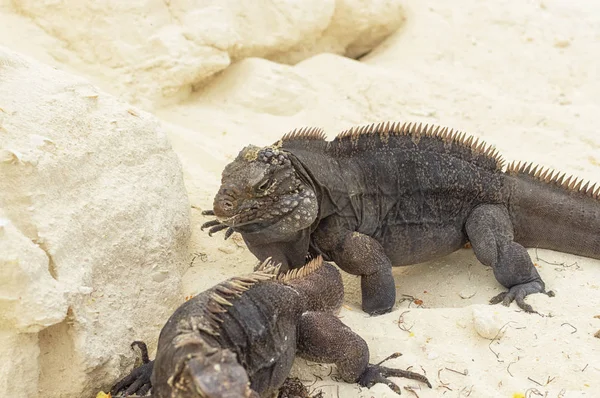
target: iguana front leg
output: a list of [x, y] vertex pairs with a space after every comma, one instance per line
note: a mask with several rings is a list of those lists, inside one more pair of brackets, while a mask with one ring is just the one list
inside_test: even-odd
[[392, 273], [392, 265], [383, 248], [375, 239], [358, 232], [353, 232], [338, 226], [334, 223], [326, 220], [319, 225], [313, 236], [315, 245], [341, 268], [348, 273], [361, 276], [362, 310], [371, 315], [377, 315], [389, 312], [395, 304], [396, 292], [394, 279]]
[[386, 377], [401, 377], [425, 382], [431, 389], [431, 385], [425, 376], [409, 371], [384, 367], [379, 364], [369, 364], [369, 350], [366, 342], [343, 323], [334, 314], [323, 312], [308, 312], [302, 315], [298, 330], [298, 341], [297, 348], [299, 356], [320, 363], [334, 363], [343, 380], [349, 383], [356, 383], [369, 388], [378, 383], [386, 384], [394, 391], [400, 394], [400, 388]]
[[552, 292], [546, 293], [545, 285], [534, 266], [526, 249], [513, 240], [514, 236], [512, 223], [506, 207], [499, 205], [480, 205], [473, 210], [466, 222], [466, 231], [476, 256], [483, 264], [492, 267], [497, 280], [509, 290], [498, 295], [491, 299], [492, 305], [500, 302], [507, 307], [513, 301], [526, 312], [537, 312], [529, 305], [523, 301], [526, 296], [533, 293], [545, 293], [553, 296]]

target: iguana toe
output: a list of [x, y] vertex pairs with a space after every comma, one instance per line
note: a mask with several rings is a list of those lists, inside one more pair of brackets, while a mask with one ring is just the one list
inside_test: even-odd
[[212, 226], [209, 230], [208, 235], [211, 236], [212, 236], [212, 234], [228, 228], [229, 228], [227, 225], [223, 224], [217, 224], [219, 225]]
[[217, 220], [211, 220], [206, 222], [201, 225], [201, 230], [203, 230], [206, 228], [207, 228], [222, 224], [221, 223], [221, 222]]
[[534, 281], [532, 282], [526, 283], [513, 286], [507, 291], [499, 294], [495, 296], [490, 300], [490, 304], [496, 304], [501, 303], [503, 305], [508, 307], [514, 300], [521, 309], [528, 313], [539, 313], [534, 310], [532, 306], [528, 304], [524, 301], [525, 297], [534, 293], [544, 293], [553, 298], [554, 294], [552, 291], [546, 292], [543, 281]]
[[150, 361], [134, 369], [129, 375], [128, 375], [116, 383], [111, 389], [111, 395], [115, 397], [126, 397], [135, 394], [139, 396], [143, 396], [151, 389], [151, 378], [154, 362], [155, 361]]
[[400, 377], [423, 382], [430, 388], [432, 387], [426, 376], [406, 370], [390, 368], [378, 365], [368, 365], [368, 366], [358, 380], [359, 385], [369, 388], [376, 384], [380, 383], [385, 384], [396, 393], [400, 395], [401, 391], [400, 387], [387, 378], [390, 377]]

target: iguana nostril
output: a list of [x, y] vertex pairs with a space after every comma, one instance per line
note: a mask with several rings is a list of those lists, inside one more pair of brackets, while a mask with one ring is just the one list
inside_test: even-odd
[[214, 209], [215, 215], [222, 217], [230, 217], [235, 210], [235, 201], [230, 197], [217, 197], [213, 205]]

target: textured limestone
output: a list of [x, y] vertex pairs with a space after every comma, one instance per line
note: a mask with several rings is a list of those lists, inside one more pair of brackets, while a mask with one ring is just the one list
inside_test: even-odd
[[135, 339], [156, 340], [156, 331], [180, 301], [179, 288], [189, 236], [189, 205], [179, 162], [156, 119], [100, 91], [85, 81], [30, 60], [0, 47], [0, 347], [3, 365], [0, 369], [0, 388], [11, 397], [42, 395], [46, 397], [74, 397], [91, 396], [98, 386], [108, 385], [119, 375], [120, 365], [132, 362], [133, 354], [128, 345]]
[[368, 53], [402, 25], [405, 20], [405, 15], [401, 2], [392, 0], [336, 0], [335, 5], [335, 10], [326, 29], [319, 34], [306, 37], [302, 41], [286, 51], [269, 55], [269, 59], [286, 63], [295, 63], [320, 53], [332, 53], [354, 58], [360, 57]]
[[399, 27], [404, 22], [399, 0], [303, 0], [288, 1], [284, 0], [243, 2], [231, 0], [183, 1], [142, 0], [132, 2], [111, 0], [100, 3], [94, 0], [71, 0], [59, 2], [28, 0], [14, 0], [11, 5], [14, 11], [31, 19], [39, 26], [63, 44], [49, 49], [54, 58], [73, 65], [79, 64], [81, 69], [88, 69], [93, 65], [102, 65], [105, 75], [111, 76], [116, 91], [129, 93], [127, 100], [139, 102], [146, 106], [184, 98], [197, 86], [238, 60], [248, 57], [268, 57], [282, 62], [293, 63], [324, 51], [357, 56], [367, 52]]

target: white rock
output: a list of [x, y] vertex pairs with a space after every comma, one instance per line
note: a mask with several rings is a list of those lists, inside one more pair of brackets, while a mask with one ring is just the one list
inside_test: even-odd
[[305, 104], [315, 100], [318, 94], [312, 87], [310, 81], [293, 67], [257, 58], [247, 58], [227, 69], [219, 78], [214, 80], [203, 92], [202, 101], [219, 103], [227, 100], [229, 104], [238, 106], [246, 111], [260, 112], [280, 116], [288, 116], [293, 115], [303, 110]]
[[[5, 221], [0, 238], [0, 323], [2, 329], [15, 330], [19, 332], [36, 333], [48, 326], [61, 322], [66, 317], [67, 309], [67, 303], [64, 287], [51, 275], [48, 258], [44, 251], [27, 237], [20, 233], [12, 223]], [[0, 219], [7, 220], [2, 218], [3, 212], [0, 208]]]
[[161, 325], [182, 300], [179, 291], [189, 235], [189, 205], [179, 162], [163, 132], [154, 117], [136, 110], [101, 92], [83, 80], [29, 60], [0, 47], [0, 98], [1, 130], [0, 152], [19, 154], [14, 161], [0, 163], [0, 354], [0, 390], [1, 395], [15, 397], [78, 397], [95, 395], [99, 388], [108, 387], [134, 359], [129, 344], [136, 339], [155, 341]]
[[0, 362], [0, 390], [4, 397], [38, 397], [37, 383], [35, 379], [31, 379], [32, 375], [36, 375], [39, 370], [38, 366], [38, 362], [40, 351], [38, 341], [38, 335], [34, 333], [18, 333], [14, 330], [0, 329], [0, 356], [2, 359]]
[[472, 307], [473, 326], [477, 333], [482, 337], [490, 340], [499, 339], [503, 336], [505, 329], [502, 329], [505, 323], [500, 317], [497, 308], [487, 305], [477, 305]]
[[328, 26], [321, 34], [307, 36], [299, 43], [287, 51], [269, 56], [269, 58], [280, 62], [295, 63], [320, 53], [332, 53], [347, 56], [353, 58], [359, 57], [367, 53], [382, 42], [385, 38], [398, 29], [403, 23], [405, 19], [405, 13], [400, 1], [378, 0], [336, 0], [335, 9]]
[[105, 76], [111, 76], [116, 91], [129, 93], [128, 100], [138, 101], [148, 106], [167, 100], [172, 101], [186, 97], [192, 89], [234, 62], [247, 57], [267, 57], [280, 62], [294, 63], [321, 52], [331, 52], [356, 56], [367, 52], [400, 26], [404, 17], [399, 0], [314, 0], [292, 1], [282, 0], [249, 2], [214, 0], [198, 2], [175, 2], [158, 0], [104, 1], [100, 8], [96, 0], [83, 0], [60, 2], [41, 2], [34, 0], [21, 0], [12, 4], [19, 14], [30, 18], [47, 32], [61, 40], [64, 47], [50, 50], [56, 58], [66, 62], [85, 63], [85, 69], [103, 67]]

